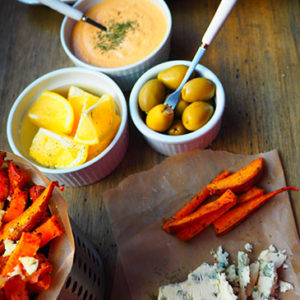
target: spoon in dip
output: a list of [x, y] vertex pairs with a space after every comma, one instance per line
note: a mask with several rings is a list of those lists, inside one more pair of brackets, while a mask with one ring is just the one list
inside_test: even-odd
[[91, 19], [84, 15], [84, 13], [79, 10], [64, 3], [58, 0], [39, 0], [39, 2], [45, 5], [58, 12], [78, 21], [82, 21], [90, 24], [91, 25], [96, 27], [101, 30], [106, 31], [107, 29], [106, 27]]
[[183, 87], [189, 78], [202, 57], [206, 51], [208, 47], [212, 42], [223, 25], [237, 1], [238, 0], [222, 0], [215, 14], [204, 35], [202, 39], [202, 42], [195, 55], [179, 87], [173, 93], [169, 95], [164, 103], [166, 107], [166, 111], [168, 111], [171, 113], [174, 111], [180, 97], [181, 91]]

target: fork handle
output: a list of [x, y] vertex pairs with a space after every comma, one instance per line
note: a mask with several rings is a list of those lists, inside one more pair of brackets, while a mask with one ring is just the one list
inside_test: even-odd
[[223, 25], [235, 4], [236, 4], [237, 0], [222, 0], [211, 22], [204, 35], [202, 39], [202, 43], [205, 45], [210, 45], [218, 33], [220, 29]]
[[39, 0], [39, 2], [62, 14], [67, 16], [78, 21], [80, 21], [82, 18], [84, 14], [79, 10], [58, 0]]

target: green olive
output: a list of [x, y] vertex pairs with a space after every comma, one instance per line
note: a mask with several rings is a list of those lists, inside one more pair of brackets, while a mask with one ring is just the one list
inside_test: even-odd
[[139, 106], [141, 110], [147, 113], [150, 109], [158, 104], [162, 103], [165, 95], [165, 88], [161, 81], [157, 79], [151, 79], [144, 84], [139, 93], [138, 100]]
[[174, 120], [174, 121], [169, 129], [168, 128], [167, 134], [170, 135], [182, 135], [186, 133], [187, 133], [187, 131], [183, 125], [181, 121], [182, 120]]
[[185, 75], [188, 68], [187, 66], [183, 65], [175, 65], [159, 73], [157, 77], [167, 88], [174, 90], [176, 90], [179, 86]]
[[182, 99], [188, 102], [201, 101], [205, 101], [211, 99], [215, 94], [215, 84], [211, 81], [208, 79], [199, 77], [188, 81], [184, 86], [181, 93]]
[[167, 105], [163, 104], [159, 104], [155, 106], [148, 112], [146, 119], [146, 123], [149, 128], [155, 131], [162, 132], [166, 131], [171, 125], [173, 121], [174, 117], [174, 111]]
[[214, 110], [213, 106], [203, 101], [198, 101], [191, 103], [184, 111], [182, 117], [182, 122], [184, 126], [187, 130], [193, 131], [198, 129], [200, 128], [207, 123], [213, 114]]
[[189, 103], [185, 101], [180, 98], [178, 104], [176, 106], [175, 111], [175, 115], [177, 118], [181, 118], [182, 114], [184, 110], [189, 104]]

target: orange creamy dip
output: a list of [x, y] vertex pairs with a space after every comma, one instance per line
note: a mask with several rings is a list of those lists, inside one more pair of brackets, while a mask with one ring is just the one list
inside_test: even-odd
[[113, 24], [129, 24], [131, 25], [124, 36], [124, 40], [114, 49], [104, 50], [98, 45], [102, 41], [99, 37], [99, 33], [103, 35], [105, 33], [90, 25], [83, 22], [77, 22], [73, 29], [71, 37], [71, 44], [75, 55], [84, 62], [101, 67], [119, 67], [131, 64], [144, 58], [156, 49], [162, 41], [167, 31], [167, 22], [164, 14], [159, 7], [149, 0], [105, 0], [89, 8], [84, 14], [109, 28]]

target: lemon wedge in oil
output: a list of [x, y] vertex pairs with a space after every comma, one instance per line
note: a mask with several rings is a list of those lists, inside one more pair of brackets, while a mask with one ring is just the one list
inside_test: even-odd
[[98, 144], [101, 140], [105, 139], [111, 132], [113, 130], [117, 114], [115, 104], [113, 99], [109, 94], [104, 94], [96, 104], [90, 107], [82, 113], [79, 122], [74, 138], [74, 140], [80, 143], [87, 145], [94, 145]]
[[82, 113], [89, 108], [97, 103], [100, 99], [100, 97], [98, 97], [83, 90], [82, 89], [75, 86], [70, 86], [68, 93], [68, 99], [73, 108], [74, 112], [74, 120], [73, 129], [71, 134], [73, 137], [76, 132], [80, 118]]
[[32, 142], [29, 152], [30, 156], [37, 162], [41, 165], [50, 168], [60, 169], [69, 168], [75, 167], [82, 164], [86, 161], [88, 153], [88, 146], [80, 144], [75, 141], [70, 137], [52, 132], [44, 128], [40, 128], [36, 134]]
[[49, 129], [53, 131], [67, 134], [71, 132], [73, 127], [74, 119], [74, 114], [73, 109], [69, 101], [62, 96], [54, 92], [48, 91], [44, 91], [41, 95], [30, 108], [27, 115], [32, 123], [39, 127], [43, 127]]

